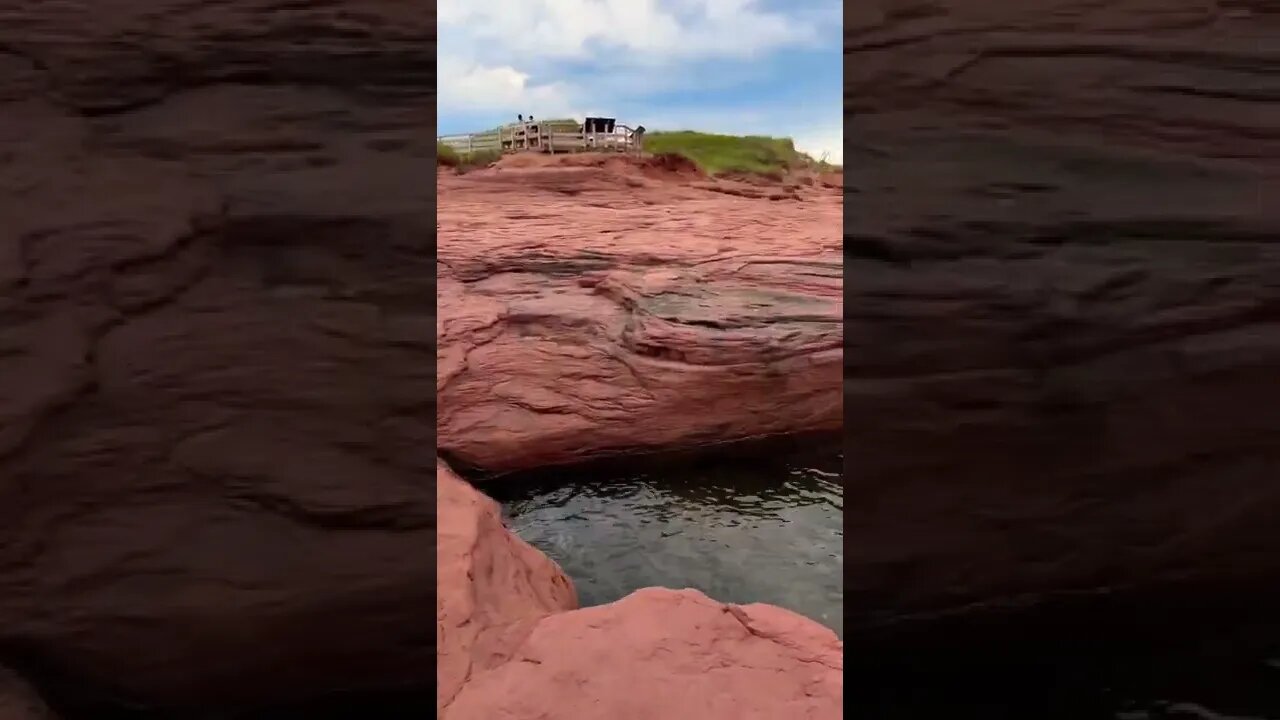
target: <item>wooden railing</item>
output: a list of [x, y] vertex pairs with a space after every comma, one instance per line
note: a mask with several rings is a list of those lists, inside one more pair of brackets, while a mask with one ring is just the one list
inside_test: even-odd
[[643, 133], [637, 133], [627, 125], [615, 124], [613, 132], [587, 131], [580, 125], [573, 129], [564, 123], [538, 122], [505, 126], [491, 131], [480, 133], [439, 136], [437, 141], [462, 154], [498, 151], [504, 153], [528, 151], [554, 153], [591, 151], [640, 153], [643, 149]]
[[460, 154], [470, 154], [489, 151], [498, 151], [502, 149], [499, 131], [491, 131], [486, 133], [448, 135], [438, 137], [438, 143], [448, 146]]

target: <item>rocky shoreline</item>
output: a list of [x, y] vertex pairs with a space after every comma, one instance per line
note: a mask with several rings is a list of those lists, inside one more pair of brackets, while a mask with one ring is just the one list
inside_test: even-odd
[[591, 718], [618, 713], [647, 717], [674, 717], [691, 711], [710, 718], [837, 718], [843, 708], [843, 645], [831, 630], [789, 611], [769, 605], [733, 605], [716, 602], [696, 590], [642, 589], [608, 605], [579, 609], [571, 583], [552, 561], [511, 534], [502, 524], [497, 505], [439, 463], [436, 476], [439, 515], [437, 626], [439, 657], [438, 717], [454, 720], [481, 720], [494, 717], [535, 719], [552, 710], [558, 718]]
[[[810, 185], [803, 201], [779, 203], [709, 190], [676, 175], [669, 167], [613, 158], [584, 156], [563, 160], [514, 159], [461, 177], [449, 170], [439, 175], [438, 441], [441, 454], [477, 470], [495, 473], [559, 465], [596, 457], [739, 441], [756, 436], [839, 428], [840, 316], [839, 193]], [[643, 589], [608, 605], [579, 609], [570, 582], [555, 564], [502, 528], [497, 506], [462, 480], [442, 461], [437, 464], [439, 714], [451, 720], [540, 717], [554, 706], [557, 718], [583, 718], [622, 713], [646, 717], [837, 718], [843, 707], [843, 645], [829, 628], [778, 607], [718, 603], [695, 590]]]

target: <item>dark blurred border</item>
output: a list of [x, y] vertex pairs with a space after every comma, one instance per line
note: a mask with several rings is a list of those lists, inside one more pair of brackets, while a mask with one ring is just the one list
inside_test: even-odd
[[[1150, 665], [1153, 685], [1239, 689], [1237, 713], [1280, 712], [1280, 697], [1251, 697], [1233, 681], [1257, 673], [1280, 644], [1280, 530], [1280, 261], [1280, 124], [1276, 101], [1280, 12], [1262, 0], [1204, 4], [1171, 0], [1074, 3], [1061, 0], [885, 0], [845, 3], [845, 226], [846, 640], [850, 698], [862, 717], [1046, 717], [1048, 706], [1142, 674], [1117, 668]], [[1106, 697], [1052, 717], [1110, 717]], [[1017, 696], [1041, 699], [1010, 710]]]

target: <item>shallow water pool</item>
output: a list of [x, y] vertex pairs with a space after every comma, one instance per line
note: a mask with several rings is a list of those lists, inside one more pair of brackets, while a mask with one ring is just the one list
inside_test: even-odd
[[483, 484], [483, 490], [502, 503], [510, 526], [518, 535], [556, 560], [575, 583], [582, 606], [612, 602], [643, 586], [693, 587], [718, 600], [737, 603], [765, 602], [788, 608], [825, 624], [842, 636], [843, 502], [843, 456], [838, 439], [804, 438], [759, 448], [727, 450], [710, 457], [648, 458], [596, 468], [542, 472], [536, 477], [506, 477]]
[[[608, 603], [644, 586], [693, 587], [730, 603], [765, 602], [783, 606], [827, 624], [843, 637], [843, 454], [838, 441], [803, 439], [781, 448], [753, 448], [690, 459], [642, 460], [498, 479], [481, 485], [502, 504], [514, 531], [559, 562], [575, 583], [583, 606]], [[1008, 720], [1280, 720], [1280, 626], [1241, 620], [1223, 619], [1222, 628], [1205, 633], [1174, 625], [1160, 647], [1136, 647], [1115, 642], [1104, 630], [1073, 639], [1071, 653], [1050, 645], [1023, 646], [1017, 627], [996, 626], [979, 641], [933, 633], [898, 651], [894, 662], [883, 662], [882, 649], [853, 639], [847, 698], [851, 716], [871, 720], [916, 720], [920, 718]]]

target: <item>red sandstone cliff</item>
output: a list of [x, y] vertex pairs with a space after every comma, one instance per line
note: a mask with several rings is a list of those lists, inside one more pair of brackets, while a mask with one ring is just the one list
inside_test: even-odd
[[438, 178], [439, 297], [437, 375], [439, 449], [454, 460], [494, 471], [574, 461], [601, 454], [696, 445], [781, 433], [841, 427], [840, 369], [842, 360], [840, 235], [841, 197], [822, 184], [798, 185], [781, 201], [724, 193], [725, 188], [759, 196], [743, 183], [710, 182], [684, 169], [605, 156], [513, 160], [462, 176], [445, 172]]

